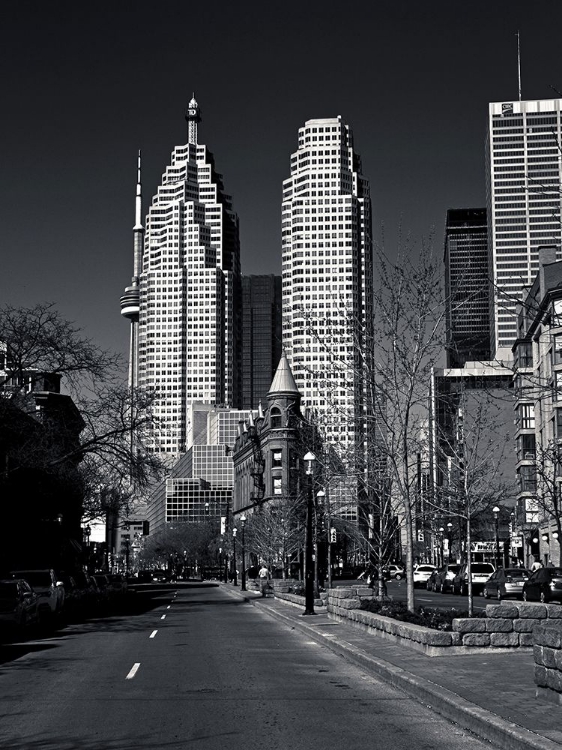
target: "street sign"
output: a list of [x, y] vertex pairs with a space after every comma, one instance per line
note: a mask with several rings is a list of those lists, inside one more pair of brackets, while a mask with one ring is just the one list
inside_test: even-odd
[[481, 541], [477, 542], [471, 542], [471, 552], [492, 553], [495, 551], [495, 544], [493, 541], [487, 542], [489, 541]]

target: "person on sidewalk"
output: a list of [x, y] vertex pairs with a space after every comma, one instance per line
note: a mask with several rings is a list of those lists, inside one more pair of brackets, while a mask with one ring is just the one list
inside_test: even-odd
[[265, 564], [263, 563], [258, 573], [259, 581], [260, 585], [260, 589], [262, 597], [266, 597], [267, 590], [270, 576], [269, 570]]

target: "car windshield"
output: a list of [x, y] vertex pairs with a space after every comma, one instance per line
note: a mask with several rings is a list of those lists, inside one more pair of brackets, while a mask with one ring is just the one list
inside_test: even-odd
[[51, 585], [51, 577], [48, 572], [40, 571], [18, 571], [15, 576], [25, 579], [31, 586], [50, 587]]
[[14, 581], [14, 583], [0, 583], [0, 599], [13, 599], [17, 594], [17, 585]]
[[421, 565], [415, 570], [423, 572], [430, 572], [434, 570], [434, 568], [430, 566], [427, 566]]

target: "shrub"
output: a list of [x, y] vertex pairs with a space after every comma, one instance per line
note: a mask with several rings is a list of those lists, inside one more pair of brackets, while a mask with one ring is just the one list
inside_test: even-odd
[[419, 625], [438, 630], [451, 631], [453, 619], [461, 617], [468, 617], [468, 612], [454, 609], [443, 609], [419, 606], [413, 613], [408, 610], [406, 604], [402, 602], [369, 600], [363, 600], [361, 603], [361, 609], [378, 614], [393, 618], [401, 621]]

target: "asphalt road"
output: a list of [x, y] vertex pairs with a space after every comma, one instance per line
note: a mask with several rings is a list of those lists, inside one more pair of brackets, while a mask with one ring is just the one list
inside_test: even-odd
[[43, 640], [1, 648], [21, 649], [23, 656], [5, 661], [0, 668], [0, 747], [6, 750], [185, 750], [192, 747], [203, 750], [342, 750], [412, 750], [483, 750], [489, 746], [321, 646], [211, 583], [166, 586], [146, 611], [130, 616], [111, 617], [69, 627]]

